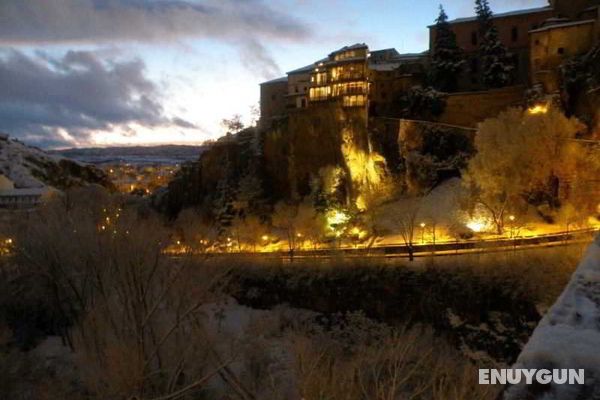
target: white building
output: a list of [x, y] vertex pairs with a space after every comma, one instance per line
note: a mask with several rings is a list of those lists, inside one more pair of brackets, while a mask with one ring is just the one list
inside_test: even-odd
[[0, 208], [21, 209], [34, 207], [40, 204], [44, 196], [48, 195], [50, 191], [47, 187], [37, 188], [15, 188], [13, 182], [4, 175], [0, 174]]

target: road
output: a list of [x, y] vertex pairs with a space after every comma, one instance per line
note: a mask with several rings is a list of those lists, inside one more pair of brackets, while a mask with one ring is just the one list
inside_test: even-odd
[[[415, 257], [448, 256], [457, 255], [500, 252], [523, 250], [537, 248], [564, 246], [576, 243], [583, 243], [590, 242], [598, 231], [598, 229], [584, 229], [575, 231], [529, 236], [520, 236], [513, 238], [508, 238], [481, 240], [461, 240], [449, 242], [418, 244], [413, 245]], [[327, 258], [343, 256], [352, 257], [409, 258], [408, 246], [401, 244], [365, 248], [361, 247], [353, 248], [348, 247], [311, 250], [294, 250], [293, 258]], [[283, 251], [275, 252], [245, 252], [223, 253], [212, 253], [216, 255], [237, 255], [249, 257], [270, 258], [290, 258], [290, 252]]]

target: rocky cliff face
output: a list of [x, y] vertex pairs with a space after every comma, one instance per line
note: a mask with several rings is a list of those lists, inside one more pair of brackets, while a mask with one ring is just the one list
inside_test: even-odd
[[0, 139], [0, 173], [12, 180], [16, 188], [32, 188], [48, 186], [61, 190], [89, 184], [98, 184], [110, 189], [114, 187], [104, 172], [93, 166], [84, 165], [68, 159], [51, 155], [39, 149], [9, 138], [7, 134], [1, 134]]
[[265, 200], [272, 204], [281, 200], [298, 200], [310, 195], [326, 173], [335, 174], [337, 178], [337, 202], [349, 204], [356, 202], [362, 191], [379, 183], [387, 173], [385, 159], [373, 150], [368, 133], [363, 109], [344, 111], [338, 107], [324, 105], [320, 107], [292, 114], [268, 130], [247, 129], [217, 142], [200, 156], [198, 161], [184, 166], [181, 172], [169, 186], [168, 191], [157, 203], [172, 215], [176, 215], [182, 208], [212, 203], [220, 197], [225, 188], [239, 192], [242, 188], [240, 181], [252, 174], [260, 183], [260, 191]]
[[[231, 195], [222, 193], [224, 189], [240, 192], [240, 179], [251, 173], [260, 181], [260, 189], [266, 201], [272, 204], [281, 200], [300, 200], [318, 191], [326, 191], [339, 204], [362, 209], [375, 192], [380, 191], [390, 182], [416, 193], [424, 192], [443, 179], [457, 175], [473, 152], [474, 130], [432, 123], [408, 121], [381, 124], [373, 120], [368, 127], [362, 110], [341, 110], [332, 105], [325, 105], [295, 113], [266, 130], [248, 129], [220, 140], [201, 155], [198, 161], [184, 166], [179, 175], [169, 186], [168, 191], [157, 203], [173, 216], [186, 207], [205, 205], [210, 211], [216, 198]], [[328, 184], [331, 180], [335, 180], [335, 189]]]

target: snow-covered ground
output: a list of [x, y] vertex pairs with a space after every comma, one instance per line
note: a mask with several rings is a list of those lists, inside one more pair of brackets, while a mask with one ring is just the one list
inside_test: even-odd
[[32, 170], [41, 169], [36, 163], [58, 162], [62, 157], [51, 155], [37, 148], [25, 145], [21, 142], [11, 139], [4, 135], [0, 136], [0, 173], [12, 180], [16, 188], [40, 188], [45, 186], [43, 182], [33, 176]]
[[552, 400], [600, 399], [600, 236], [590, 245], [584, 258], [573, 275], [569, 284], [556, 302], [541, 321], [516, 362], [514, 368], [543, 369], [585, 369], [586, 385], [553, 385], [540, 389], [540, 387], [520, 385], [509, 388], [505, 395], [505, 400], [537, 399]]

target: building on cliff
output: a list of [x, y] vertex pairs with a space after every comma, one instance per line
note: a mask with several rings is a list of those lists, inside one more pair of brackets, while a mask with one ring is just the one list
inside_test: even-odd
[[[552, 8], [548, 6], [544, 7], [494, 14], [493, 21], [498, 31], [499, 38], [502, 43], [512, 55], [515, 68], [513, 79], [517, 84], [527, 84], [529, 80], [529, 73], [530, 45], [528, 32], [539, 27], [549, 18], [554, 16]], [[467, 17], [449, 21], [452, 31], [456, 34], [457, 45], [463, 50], [466, 61], [466, 67], [459, 82], [459, 89], [463, 91], [485, 89], [482, 78], [483, 72], [480, 63], [480, 46], [481, 42], [479, 22], [476, 17]], [[436, 26], [432, 24], [429, 28], [430, 48], [433, 54], [436, 37]]]
[[555, 17], [547, 20], [537, 29], [530, 31], [531, 67], [530, 83], [534, 85], [540, 85], [546, 93], [552, 93], [560, 90], [560, 67], [567, 60], [587, 53], [594, 45], [600, 41], [600, 0], [572, 0], [568, 1], [560, 0], [553, 0], [553, 7], [555, 7]]
[[[261, 84], [261, 127], [269, 127], [275, 118], [329, 104], [337, 104], [343, 110], [362, 110], [367, 117], [376, 116], [391, 102], [413, 86], [426, 83], [429, 61], [433, 54], [436, 35], [436, 25], [429, 26], [430, 50], [422, 53], [410, 54], [401, 54], [393, 48], [371, 51], [365, 43], [346, 46], [329, 54], [326, 58], [287, 73], [287, 76]], [[514, 63], [513, 83], [519, 88], [521, 94], [527, 86], [539, 86], [547, 93], [556, 93], [560, 88], [560, 66], [568, 59], [588, 52], [600, 40], [600, 0], [549, 0], [548, 6], [495, 14], [492, 20], [499, 33], [499, 38], [510, 54]], [[448, 21], [456, 37], [458, 46], [463, 50], [467, 63], [459, 79], [458, 92], [487, 91], [482, 80], [483, 72], [480, 63], [480, 41], [479, 23], [475, 16]], [[500, 108], [515, 104], [511, 98]], [[474, 120], [469, 125], [479, 122]]]
[[[541, 84], [547, 93], [556, 92], [559, 88], [558, 67], [567, 59], [588, 52], [599, 39], [600, 0], [550, 0], [548, 6], [496, 14], [493, 17], [493, 22], [498, 31], [500, 40], [512, 56], [515, 68], [514, 77], [514, 84], [531, 85]], [[480, 42], [479, 23], [475, 16], [449, 21], [451, 28], [456, 35], [458, 46], [464, 51], [467, 62], [467, 67], [463, 74], [459, 83], [460, 90], [480, 90], [485, 89], [482, 83], [482, 72], [480, 64], [479, 49]], [[433, 51], [436, 34], [436, 26], [430, 26], [430, 47]]]
[[261, 127], [269, 127], [278, 117], [325, 105], [336, 105], [345, 110], [362, 113], [367, 116], [369, 106], [385, 104], [393, 99], [393, 94], [407, 89], [422, 82], [427, 61], [427, 53], [409, 54], [400, 54], [393, 48], [370, 52], [368, 46], [363, 43], [346, 46], [331, 53], [325, 58], [287, 73], [286, 77], [275, 79], [261, 84]]

